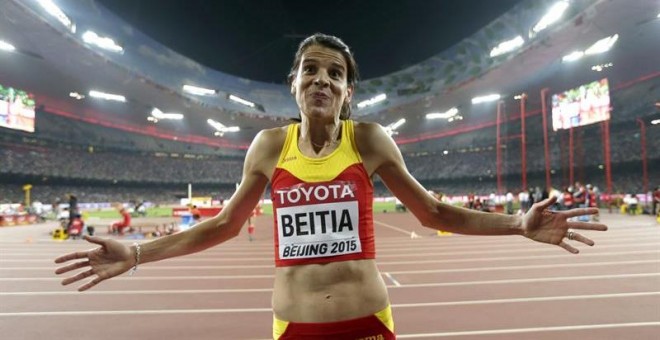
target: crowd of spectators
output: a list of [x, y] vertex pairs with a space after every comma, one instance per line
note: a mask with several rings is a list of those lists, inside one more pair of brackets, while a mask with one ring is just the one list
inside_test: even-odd
[[0, 172], [3, 176], [22, 175], [83, 180], [105, 181], [115, 183], [196, 183], [217, 184], [236, 183], [240, 182], [242, 167], [242, 159], [198, 156], [188, 158], [183, 155], [172, 157], [171, 153], [160, 157], [149, 153], [123, 152], [91, 152], [75, 148], [61, 148], [53, 149], [49, 148], [14, 145], [4, 145], [0, 151], [0, 159], [4, 160]]
[[[113, 150], [94, 151], [78, 146], [59, 147], [55, 148], [16, 143], [1, 143], [0, 148], [0, 157], [3, 161], [0, 173], [4, 178], [27, 178], [57, 184], [64, 180], [69, 182], [104, 184], [77, 189], [81, 199], [88, 201], [120, 201], [131, 198], [140, 197], [160, 202], [172, 200], [174, 196], [166, 190], [157, 187], [180, 184], [182, 188], [188, 183], [208, 187], [230, 186], [241, 181], [242, 158], [205, 155], [177, 154], [173, 158], [172, 153], [136, 152]], [[457, 194], [469, 192], [485, 193], [496, 192], [496, 154], [493, 146], [483, 146], [420, 154], [405, 154], [406, 164], [413, 175], [428, 187], [438, 186], [439, 191], [449, 194]], [[641, 157], [639, 150], [639, 133], [624, 130], [613, 132], [611, 138], [611, 159], [615, 174], [613, 180], [615, 192], [642, 192]], [[602, 188], [606, 188], [602, 162], [602, 148], [600, 134], [585, 134], [581, 136], [582, 150], [574, 155], [575, 164], [590, 170], [577, 173]], [[506, 178], [520, 176], [520, 144], [510, 143], [503, 153], [502, 175]], [[527, 170], [531, 177], [545, 171], [542, 143], [529, 143], [527, 150]], [[554, 180], [561, 182], [567, 171], [567, 157], [558, 145], [553, 145], [551, 155]], [[647, 137], [647, 155], [651, 169], [658, 164], [660, 157], [660, 135], [652, 138]], [[13, 190], [6, 185], [0, 186], [0, 201], [14, 200], [22, 195], [19, 183], [15, 183]], [[33, 197], [49, 197], [58, 195], [56, 186], [36, 185]], [[660, 181], [656, 172], [649, 171], [651, 187]], [[132, 189], [137, 184], [147, 185], [154, 184], [150, 188]], [[505, 186], [516, 189], [516, 184], [505, 182]]]
[[[235, 184], [241, 180], [244, 150], [221, 150], [216, 147], [178, 142], [129, 133], [59, 116], [39, 111], [37, 130], [34, 134], [4, 130], [0, 140], [0, 203], [23, 201], [22, 184], [33, 183], [32, 198], [46, 202], [67, 192], [76, 192], [81, 202], [111, 202], [141, 199], [162, 203], [174, 203], [190, 182], [196, 189], [213, 196], [230, 197]], [[471, 132], [400, 146], [411, 174], [430, 189], [450, 195], [471, 193], [486, 194], [497, 192], [496, 128], [492, 126]], [[613, 193], [643, 192], [640, 126], [636, 118], [654, 115], [648, 104], [656, 100], [658, 90], [653, 81], [617, 92], [613, 97], [614, 109], [610, 123], [610, 158], [613, 171]], [[573, 130], [573, 161], [576, 178], [605, 189], [603, 141], [600, 123]], [[508, 191], [522, 191], [520, 181], [522, 160], [521, 139], [515, 136], [520, 133], [520, 120], [506, 122], [501, 133], [503, 190]], [[544, 186], [545, 159], [540, 115], [528, 117], [526, 135], [526, 168], [529, 186]], [[568, 130], [550, 131], [550, 153], [553, 185], [562, 186], [568, 182], [569, 144]], [[652, 170], [660, 166], [660, 127], [648, 125], [646, 131], [646, 158], [648, 162], [649, 187], [660, 185], [660, 173]], [[375, 183], [376, 196], [389, 196], [388, 192], [376, 176]]]
[[[187, 157], [184, 153], [173, 157], [171, 153], [165, 153], [158, 157], [154, 153], [117, 151], [93, 152], [77, 148], [49, 148], [12, 145], [0, 148], [0, 157], [3, 161], [2, 173], [44, 176], [50, 177], [125, 182], [152, 183], [170, 182], [179, 183], [236, 183], [240, 181], [242, 159], [199, 155]], [[453, 149], [441, 152], [419, 156], [415, 155], [405, 155], [407, 165], [414, 176], [420, 180], [429, 180], [463, 178], [487, 178], [496, 176], [496, 155], [493, 146], [469, 149]], [[633, 162], [641, 164], [640, 140], [639, 134], [632, 131], [620, 131], [611, 134], [611, 163], [616, 165]], [[574, 151], [574, 165], [581, 167], [596, 167], [603, 164], [603, 154], [600, 135], [586, 135], [581, 137], [581, 148]], [[503, 155], [502, 175], [519, 174], [521, 167], [521, 152], [519, 143], [511, 143]], [[542, 144], [530, 143], [527, 147], [527, 172], [543, 172], [545, 168]], [[560, 171], [568, 166], [568, 155], [561, 145], [553, 144], [551, 150], [551, 168]], [[660, 159], [660, 136], [647, 136], [647, 159]]]
[[[126, 151], [132, 151], [136, 150], [154, 152], [189, 153], [222, 156], [242, 156], [243, 150], [223, 148], [202, 144], [187, 143], [174, 140], [164, 139], [136, 133], [131, 133], [60, 116], [41, 110], [36, 110], [36, 141], [45, 142], [50, 145], [60, 143], [85, 147], [93, 146], [97, 148]], [[12, 136], [9, 129], [6, 137]]]
[[[86, 185], [61, 185], [37, 184], [32, 186], [31, 199], [46, 204], [53, 204], [59, 201], [66, 203], [62, 199], [64, 193], [75, 192], [79, 202], [84, 203], [93, 203], [138, 202], [145, 201], [161, 205], [174, 205], [180, 203], [180, 198], [187, 197], [187, 186], [183, 185], [179, 187], [161, 187], [157, 186], [147, 187], [141, 187]], [[233, 194], [234, 186], [194, 185], [193, 192], [195, 197], [210, 197], [215, 200], [228, 199]], [[0, 204], [7, 203], [16, 203], [24, 201], [24, 192], [21, 185], [9, 184], [0, 184]]]

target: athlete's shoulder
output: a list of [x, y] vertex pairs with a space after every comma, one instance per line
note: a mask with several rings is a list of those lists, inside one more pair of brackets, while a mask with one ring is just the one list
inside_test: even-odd
[[282, 126], [268, 129], [261, 130], [255, 137], [252, 144], [257, 146], [260, 148], [264, 148], [268, 149], [273, 148], [281, 148], [286, 138], [288, 127], [289, 125]]
[[353, 121], [353, 128], [356, 139], [370, 139], [374, 137], [383, 136], [387, 136], [383, 127], [379, 123], [369, 122], [363, 122]]
[[382, 129], [382, 127], [380, 124], [372, 122], [364, 122], [352, 120], [355, 132], [372, 133]]
[[371, 146], [376, 146], [381, 145], [389, 139], [389, 135], [385, 131], [381, 124], [370, 122], [358, 122], [354, 121], [354, 134], [356, 142], [361, 149], [364, 148], [371, 149], [370, 145]]
[[285, 143], [287, 130], [287, 126], [279, 127], [261, 130], [254, 138], [247, 152], [245, 162], [245, 168], [254, 170], [267, 176], [270, 176], [277, 163], [277, 161]]
[[258, 134], [259, 137], [270, 139], [285, 138], [289, 127], [289, 126], [293, 124], [287, 124], [287, 125], [266, 129], [261, 130]]

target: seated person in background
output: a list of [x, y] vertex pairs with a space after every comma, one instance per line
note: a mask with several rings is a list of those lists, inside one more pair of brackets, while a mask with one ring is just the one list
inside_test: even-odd
[[146, 215], [146, 208], [145, 203], [147, 202], [143, 200], [143, 201], [137, 203], [135, 207], [135, 210], [136, 216], [145, 217]]
[[195, 223], [199, 222], [201, 218], [201, 213], [197, 206], [196, 205], [192, 205], [190, 212], [192, 215]]
[[639, 202], [639, 201], [636, 195], [635, 194], [631, 194], [629, 199], [628, 202], [628, 214], [632, 215], [636, 215]]
[[85, 225], [84, 222], [81, 217], [81, 214], [77, 213], [76, 213], [73, 218], [69, 225], [68, 231], [69, 237], [75, 239], [81, 236], [82, 236], [84, 229]]
[[108, 232], [110, 234], [115, 234], [124, 235], [124, 229], [130, 226], [131, 221], [131, 217], [129, 212], [123, 206], [119, 205], [116, 207], [119, 209], [119, 213], [122, 215], [123, 219], [114, 223], [110, 226], [109, 225]]

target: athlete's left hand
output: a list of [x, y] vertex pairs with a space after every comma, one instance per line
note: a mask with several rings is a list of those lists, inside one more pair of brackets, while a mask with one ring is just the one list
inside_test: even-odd
[[585, 215], [593, 215], [598, 213], [598, 208], [580, 208], [563, 211], [554, 211], [548, 210], [556, 201], [556, 196], [551, 198], [535, 203], [522, 218], [522, 224], [523, 236], [538, 242], [553, 244], [561, 247], [574, 254], [579, 253], [579, 250], [568, 243], [564, 239], [574, 240], [590, 246], [595, 245], [594, 241], [570, 229], [605, 231], [607, 230], [607, 226], [603, 224], [586, 222], [568, 221], [569, 218]]

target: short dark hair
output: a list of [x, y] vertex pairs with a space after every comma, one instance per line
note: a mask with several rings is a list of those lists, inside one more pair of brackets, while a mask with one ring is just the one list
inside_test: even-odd
[[[359, 77], [359, 70], [353, 54], [349, 47], [339, 38], [337, 37], [320, 33], [316, 33], [302, 40], [299, 46], [291, 69], [287, 78], [289, 85], [293, 83], [298, 69], [302, 60], [302, 56], [305, 50], [311, 46], [318, 45], [338, 51], [343, 55], [347, 64], [347, 82], [354, 90]], [[346, 120], [350, 118], [352, 112], [350, 103], [347, 103], [341, 107], [340, 119]]]

